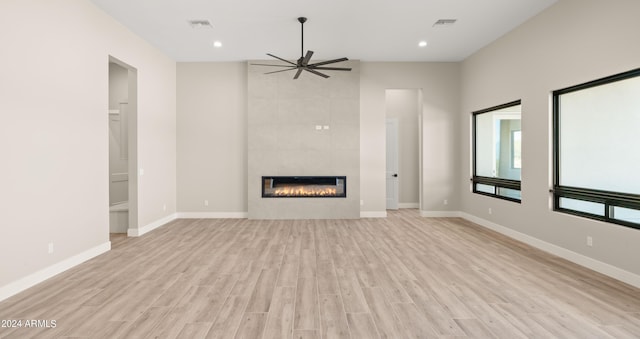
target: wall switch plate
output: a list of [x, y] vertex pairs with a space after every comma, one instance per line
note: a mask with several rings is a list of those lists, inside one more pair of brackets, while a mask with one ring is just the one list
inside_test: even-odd
[[448, 201], [446, 198], [443, 202], [444, 205], [448, 205]]
[[593, 238], [591, 236], [587, 236], [586, 242], [587, 246], [592, 247], [593, 245]]
[[489, 208], [488, 211], [489, 214], [492, 214], [492, 208]]
[[145, 169], [141, 168], [139, 170], [139, 175], [142, 176], [144, 175], [144, 170]]
[[51, 254], [54, 252], [54, 246], [53, 242], [50, 242], [48, 245], [48, 253]]
[[207, 206], [209, 205], [209, 201], [208, 200], [204, 200], [204, 205]]
[[320, 125], [316, 125], [315, 128], [317, 130], [321, 130], [322, 128], [322, 126]]
[[167, 207], [165, 203], [163, 206], [163, 211], [166, 211]]

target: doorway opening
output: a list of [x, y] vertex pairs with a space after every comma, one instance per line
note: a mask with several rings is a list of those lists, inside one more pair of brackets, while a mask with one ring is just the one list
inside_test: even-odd
[[137, 228], [137, 178], [136, 174], [137, 160], [137, 75], [136, 69], [110, 56], [108, 66], [108, 93], [109, 101], [108, 114], [109, 158], [109, 227], [110, 237], [114, 240], [120, 239], [128, 234], [130, 228]]
[[422, 179], [421, 173], [422, 163], [421, 145], [422, 121], [422, 89], [387, 89], [385, 93], [386, 117], [386, 209], [391, 210], [402, 208], [420, 208], [421, 203]]

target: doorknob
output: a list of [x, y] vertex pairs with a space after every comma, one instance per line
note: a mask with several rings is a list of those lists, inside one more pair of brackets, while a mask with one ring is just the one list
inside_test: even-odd
[[398, 174], [394, 174], [391, 176], [395, 177], [398, 177]]

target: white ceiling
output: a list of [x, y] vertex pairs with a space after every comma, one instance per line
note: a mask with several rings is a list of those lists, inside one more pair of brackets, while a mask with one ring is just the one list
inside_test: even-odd
[[[308, 18], [305, 28], [305, 51], [309, 49], [315, 52], [313, 59], [318, 60], [345, 57], [367, 61], [460, 61], [516, 27], [558, 0], [326, 0], [322, 1], [296, 0], [90, 0], [114, 18], [177, 61], [232, 61], [258, 59], [267, 59], [266, 52], [288, 59], [297, 59], [300, 55], [300, 26], [296, 17], [304, 16]], [[213, 29], [193, 29], [187, 22], [194, 19], [210, 20]], [[454, 26], [438, 27], [432, 26], [438, 19], [458, 19]], [[422, 40], [427, 41], [429, 46], [422, 48], [417, 45]], [[213, 48], [213, 41], [220, 41], [224, 46]]]

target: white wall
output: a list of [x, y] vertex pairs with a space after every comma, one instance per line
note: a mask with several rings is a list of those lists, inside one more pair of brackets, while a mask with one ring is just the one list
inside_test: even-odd
[[[361, 62], [361, 114], [360, 154], [361, 172], [361, 199], [365, 201], [361, 209], [366, 214], [383, 215], [386, 209], [385, 190], [385, 121], [386, 117], [385, 94], [387, 89], [409, 88], [422, 89], [423, 165], [422, 163], [423, 193], [421, 210], [429, 212], [457, 211], [459, 207], [459, 183], [456, 179], [459, 170], [458, 143], [459, 79], [459, 63], [419, 63]], [[448, 204], [443, 204], [446, 199]]]
[[[186, 213], [208, 213], [211, 217], [216, 215], [210, 213], [245, 213], [247, 208], [247, 62], [230, 62], [226, 63], [177, 63], [178, 131], [178, 211]], [[208, 199], [208, 207], [203, 203]]]
[[[561, 0], [555, 5], [464, 61], [462, 65], [462, 106], [460, 118], [461, 144], [460, 161], [462, 165], [457, 182], [468, 183], [470, 172], [470, 120], [472, 111], [522, 98], [522, 165], [522, 204], [514, 203], [470, 193], [470, 185], [464, 184], [461, 190], [462, 210], [469, 214], [556, 246], [569, 255], [577, 254], [577, 258], [590, 258], [603, 263], [600, 267], [619, 269], [640, 275], [640, 230], [591, 220], [551, 211], [549, 188], [551, 184], [551, 128], [550, 97], [552, 91], [640, 67], [640, 45], [636, 43], [640, 26], [637, 15], [640, 11], [640, 2], [635, 0]], [[586, 247], [587, 235], [593, 236], [593, 247]], [[490, 207], [494, 214], [487, 213]]]
[[[0, 229], [0, 299], [80, 261], [109, 249], [108, 188], [108, 64], [110, 54], [138, 69], [138, 164], [145, 169], [145, 175], [139, 179], [139, 225], [145, 226], [175, 213], [176, 179], [175, 163], [175, 63], [88, 2], [81, 0], [5, 0], [0, 3], [0, 40], [3, 44], [0, 61], [0, 98], [3, 122], [0, 126], [0, 143], [3, 155], [0, 177], [5, 179], [0, 200], [2, 219]], [[48, 255], [48, 244], [54, 243], [54, 252]]]

